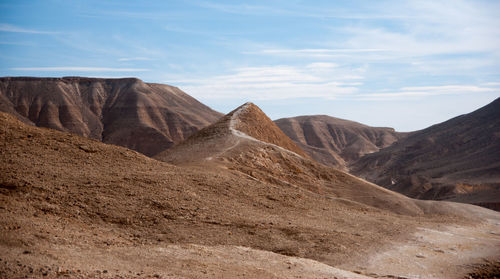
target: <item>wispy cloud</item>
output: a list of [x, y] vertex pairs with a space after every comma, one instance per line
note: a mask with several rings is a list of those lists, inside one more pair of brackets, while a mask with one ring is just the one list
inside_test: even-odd
[[122, 57], [124, 58], [120, 58], [117, 60], [121, 62], [134, 61], [149, 61], [153, 59], [146, 57]]
[[339, 31], [348, 37], [344, 45], [350, 48], [380, 48], [389, 50], [388, 54], [395, 57], [425, 56], [445, 54], [445, 55], [462, 54], [493, 53], [499, 53], [500, 45], [500, 18], [491, 11], [500, 8], [498, 4], [485, 5], [485, 2], [458, 0], [454, 1], [452, 6], [449, 1], [407, 1], [392, 8], [394, 13], [405, 14], [412, 13], [413, 17], [401, 22], [394, 22], [397, 28], [380, 25], [373, 26], [364, 24], [354, 27], [345, 27]]
[[335, 68], [340, 66], [339, 65], [335, 63], [325, 62], [315, 62], [307, 65], [306, 64], [306, 68], [316, 70], [322, 70]]
[[283, 54], [287, 55], [304, 54], [322, 54], [343, 53], [355, 53], [372, 52], [376, 52], [387, 51], [387, 49], [369, 49], [357, 48], [359, 49], [351, 48], [346, 48], [344, 49], [265, 49], [260, 51], [254, 52], [248, 52], [248, 53], [271, 54]]
[[326, 19], [330, 18], [345, 19], [392, 19], [407, 18], [409, 15], [393, 14], [385, 12], [375, 14], [377, 13], [353, 11], [348, 11], [323, 7], [315, 7], [311, 5], [304, 5], [287, 2], [287, 8], [283, 8], [283, 5], [275, 6], [270, 5], [240, 4], [224, 4], [205, 1], [197, 1], [196, 4], [200, 7], [213, 10], [224, 13], [243, 15], [255, 15], [262, 16], [262, 15], [299, 17], [310, 18], [319, 18]]
[[0, 32], [5, 32], [20, 33], [39, 34], [56, 34], [59, 32], [40, 31], [39, 30], [27, 29], [20, 27], [8, 24], [0, 24]]
[[[339, 96], [352, 94], [358, 91], [357, 86], [361, 84], [362, 76], [346, 73], [342, 73], [336, 69], [337, 64], [329, 63], [320, 62], [308, 64], [304, 67], [282, 66], [246, 67], [233, 69], [233, 73], [226, 75], [222, 75], [199, 79], [182, 79], [165, 81], [175, 83], [195, 97], [206, 99], [231, 98], [245, 98], [253, 100], [267, 100], [306, 97], [321, 97], [333, 99]], [[337, 77], [332, 80], [332, 76]]]
[[24, 46], [34, 46], [37, 44], [30, 42], [12, 42], [4, 41], [0, 41], [0, 45], [7, 45]]
[[[335, 59], [339, 62], [352, 63], [378, 63], [382, 62], [399, 63], [418, 63], [422, 60], [427, 59], [426, 64], [435, 64], [444, 60], [441, 56], [447, 56], [439, 69], [445, 74], [447, 70], [474, 66], [478, 68], [486, 64], [491, 64], [493, 58], [497, 64], [500, 56], [500, 19], [493, 11], [500, 9], [500, 4], [496, 2], [456, 0], [451, 6], [449, 1], [435, 0], [420, 0], [418, 1], [399, 1], [370, 4], [369, 12], [366, 8], [362, 13], [367, 13], [366, 17], [357, 15], [357, 11], [351, 10], [342, 11], [345, 16], [351, 19], [348, 24], [322, 25], [326, 29], [323, 40], [313, 41], [311, 45], [320, 46], [316, 48], [299, 48], [281, 47], [246, 50], [244, 54], [271, 56], [277, 59], [290, 58], [317, 59]], [[462, 63], [464, 57], [468, 57], [470, 63]], [[307, 11], [311, 9], [305, 7], [300, 11]], [[391, 19], [390, 15], [400, 15]], [[246, 11], [241, 6], [239, 10]]]
[[399, 90], [395, 92], [385, 92], [366, 94], [359, 94], [358, 97], [363, 100], [377, 100], [398, 99], [402, 99], [410, 97], [421, 97], [443, 95], [469, 94], [474, 93], [500, 92], [500, 88], [484, 87], [473, 85], [442, 85], [440, 86], [430, 86], [408, 87], [404, 87]]
[[[180, 11], [166, 11], [162, 10], [156, 11], [147, 11], [143, 12], [135, 10], [136, 11], [130, 11], [118, 10], [123, 8], [123, 6], [118, 6], [108, 9], [110, 10], [93, 10], [83, 11], [78, 14], [82, 17], [97, 18], [108, 18], [112, 17], [115, 18], [134, 19], [154, 21], [161, 21], [167, 18], [170, 19], [184, 19], [190, 15]], [[138, 8], [145, 8], [138, 1]], [[107, 1], [106, 4], [110, 4]]]
[[488, 82], [481, 84], [484, 86], [499, 87], [500, 87], [500, 82]]
[[119, 68], [97, 67], [18, 67], [14, 68], [10, 68], [10, 70], [17, 71], [31, 71], [52, 72], [143, 72], [150, 71], [149, 69], [139, 68]]
[[283, 57], [294, 57], [317, 58], [339, 58], [353, 56], [351, 55], [355, 54], [377, 53], [387, 51], [386, 49], [373, 49], [353, 48], [331, 49], [317, 48], [319, 49], [263, 49], [255, 51], [244, 51], [243, 54], [256, 55], [280, 56]]

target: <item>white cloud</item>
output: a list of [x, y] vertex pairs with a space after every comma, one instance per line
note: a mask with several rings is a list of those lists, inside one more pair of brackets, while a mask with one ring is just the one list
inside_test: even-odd
[[500, 82], [488, 82], [481, 84], [484, 86], [499, 87], [500, 87]]
[[[441, 0], [415, 0], [413, 1], [397, 1], [379, 2], [364, 8], [366, 16], [356, 16], [357, 11], [351, 10], [344, 11], [345, 17], [353, 19], [348, 24], [329, 26], [330, 32], [324, 32], [324, 40], [313, 42], [319, 48], [264, 48], [243, 52], [247, 54], [270, 56], [278, 58], [309, 58], [334, 59], [340, 63], [379, 63], [383, 62], [412, 64], [417, 67], [422, 60], [427, 60], [424, 64], [438, 64], [443, 74], [458, 67], [477, 69], [487, 64], [497, 63], [500, 56], [500, 19], [494, 11], [498, 11], [500, 7], [499, 2], [488, 2], [457, 0], [452, 2]], [[463, 57], [469, 57], [468, 63], [463, 61]], [[438, 55], [449, 56], [444, 58]], [[321, 14], [325, 12], [318, 10]], [[303, 10], [308, 10], [305, 6]]]
[[473, 92], [480, 92], [491, 91], [495, 89], [490, 88], [480, 87], [473, 85], [445, 85], [443, 86], [431, 86], [409, 87], [404, 87], [400, 90], [407, 91], [420, 91], [437, 92], [450, 93]]
[[371, 52], [375, 52], [386, 51], [386, 49], [365, 49], [361, 48], [353, 49], [349, 49], [345, 48], [347, 49], [267, 49], [260, 51], [260, 53], [269, 54], [288, 54], [292, 55], [301, 54], [322, 54], [343, 53], [356, 53]]
[[19, 71], [38, 71], [71, 72], [141, 72], [150, 71], [149, 69], [137, 68], [118, 68], [98, 67], [18, 67], [14, 68], [10, 68], [10, 70]]
[[307, 67], [305, 68], [318, 70], [325, 69], [330, 69], [338, 67], [339, 65], [335, 63], [321, 62], [314, 62], [316, 63], [311, 63], [305, 66]]
[[122, 57], [124, 58], [120, 58], [117, 60], [121, 62], [134, 61], [149, 61], [153, 59], [146, 57]]
[[57, 32], [40, 31], [38, 30], [27, 29], [20, 27], [8, 24], [0, 24], [0, 31], [4, 32], [21, 33], [40, 34], [57, 34]]
[[358, 54], [363, 54], [383, 52], [388, 50], [380, 49], [372, 49], [354, 48], [332, 49], [319, 48], [315, 49], [263, 49], [256, 51], [246, 51], [242, 54], [259, 55], [266, 55], [286, 57], [295, 57], [318, 58], [343, 58]]
[[366, 48], [377, 48], [388, 49], [396, 55], [411, 56], [424, 56], [442, 54], [486, 53], [498, 53], [500, 46], [500, 18], [492, 11], [500, 8], [497, 4], [486, 5], [478, 1], [455, 0], [452, 4], [450, 1], [432, 0], [433, 1], [409, 1], [391, 8], [393, 13], [405, 14], [409, 17], [400, 22], [395, 21], [397, 28], [380, 26], [378, 27], [362, 26], [345, 28], [343, 31], [351, 37], [346, 41], [346, 46], [353, 48], [361, 47]]
[[197, 1], [196, 3], [201, 7], [210, 9], [225, 13], [244, 15], [254, 15], [261, 16], [266, 15], [277, 16], [287, 16], [295, 18], [299, 17], [327, 19], [329, 18], [348, 19], [396, 19], [406, 17], [405, 15], [383, 13], [361, 13], [357, 12], [353, 13], [348, 13], [344, 10], [336, 8], [320, 7], [308, 4], [302, 5], [295, 1], [288, 1], [285, 9], [278, 1], [278, 5], [274, 5], [268, 1], [265, 6], [261, 5], [243, 4], [224, 4], [205, 1]]
[[184, 90], [190, 94], [198, 98], [208, 99], [229, 98], [245, 98], [251, 100], [264, 100], [294, 98], [305, 97], [321, 97], [333, 99], [339, 96], [349, 95], [358, 91], [357, 86], [362, 84], [358, 81], [354, 82], [351, 80], [361, 80], [362, 76], [349, 73], [340, 73], [337, 68], [337, 64], [331, 63], [319, 62], [307, 65], [303, 68], [288, 66], [250, 67], [235, 68], [231, 74], [223, 75], [200, 79], [185, 79], [171, 80], [166, 82], [178, 84]]
[[499, 88], [483, 87], [472, 85], [444, 85], [440, 86], [430, 86], [408, 87], [404, 87], [399, 90], [395, 92], [385, 92], [366, 94], [361, 94], [357, 96], [363, 100], [376, 100], [399, 99], [403, 99], [409, 97], [420, 97], [442, 95], [467, 94], [475, 93], [500, 92]]

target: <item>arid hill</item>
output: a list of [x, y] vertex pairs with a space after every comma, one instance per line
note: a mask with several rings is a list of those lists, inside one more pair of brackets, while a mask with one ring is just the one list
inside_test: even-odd
[[136, 78], [108, 79], [75, 77], [51, 78], [7, 77], [0, 79], [0, 111], [11, 113], [26, 123], [73, 133], [108, 143], [124, 146], [150, 156], [159, 152], [186, 138], [194, 132], [214, 122], [222, 115], [199, 102], [175, 87], [159, 84], [145, 83]]
[[458, 201], [480, 205], [500, 210], [500, 97], [486, 106], [468, 114], [462, 115], [447, 121], [413, 133], [391, 146], [374, 153], [365, 155], [351, 168], [353, 173], [377, 184], [414, 198]]
[[321, 194], [330, 194], [334, 196], [339, 196], [380, 208], [388, 209], [402, 214], [417, 215], [422, 213], [422, 209], [403, 196], [366, 182], [346, 173], [333, 168], [322, 165], [311, 159], [299, 148], [255, 105], [251, 103], [247, 103], [234, 110], [212, 125], [201, 130], [180, 144], [158, 154], [154, 158], [167, 162], [179, 165], [202, 165], [221, 166], [226, 169], [237, 170], [252, 179], [285, 187], [300, 187]]
[[375, 152], [382, 148], [389, 146], [396, 141], [406, 136], [406, 133], [399, 133], [391, 128], [370, 127], [356, 122], [345, 120], [324, 115], [315, 115], [280, 119], [275, 121], [276, 125], [301, 148], [317, 161], [326, 165], [334, 166], [347, 171], [349, 165], [356, 161], [364, 155]]
[[[248, 151], [247, 147], [267, 149], [277, 168], [295, 160], [309, 160], [278, 146], [286, 139], [274, 139], [275, 144], [265, 143], [242, 132], [245, 126], [238, 117], [226, 117], [230, 122], [219, 122], [188, 139], [194, 148], [198, 137], [210, 137], [214, 140], [233, 135], [230, 146], [238, 145], [226, 153], [199, 153], [202, 163], [180, 167], [157, 161], [128, 149], [58, 131], [25, 125], [8, 114], [0, 113], [0, 278], [36, 277], [107, 278], [309, 278], [376, 278], [419, 277], [458, 278], [474, 267], [468, 264], [497, 258], [500, 244], [499, 213], [469, 205], [441, 202], [413, 200], [340, 172], [319, 170], [305, 174], [322, 182], [310, 189], [304, 182], [292, 183], [287, 169], [282, 181], [266, 179], [271, 173], [257, 167], [255, 177], [245, 171], [253, 165], [268, 162], [267, 158], [245, 164], [238, 169], [228, 169], [226, 163], [236, 166], [245, 162], [244, 156], [253, 157], [266, 154], [261, 150], [244, 154], [238, 160], [236, 151]], [[250, 115], [237, 109], [232, 115]], [[313, 171], [312, 166], [304, 166], [305, 172]], [[209, 150], [209, 146], [191, 151]]]

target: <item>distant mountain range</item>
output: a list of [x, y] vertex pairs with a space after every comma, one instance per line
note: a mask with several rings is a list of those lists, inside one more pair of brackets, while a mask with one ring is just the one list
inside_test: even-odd
[[[274, 144], [292, 152], [311, 162], [315, 161], [351, 173], [387, 188], [415, 198], [459, 201], [498, 209], [500, 201], [500, 102], [498, 98], [492, 103], [470, 114], [463, 115], [420, 131], [408, 133], [400, 133], [391, 128], [371, 127], [355, 122], [322, 115], [287, 118], [272, 121], [253, 104], [247, 105], [245, 110], [236, 110], [238, 123], [248, 123], [239, 128], [242, 133], [260, 141]], [[146, 83], [136, 78], [108, 79], [77, 77], [52, 78], [6, 77], [0, 79], [0, 111], [11, 113], [25, 123], [70, 132], [90, 138], [130, 148], [144, 154], [176, 163], [189, 163], [204, 158], [227, 158], [216, 152], [226, 153], [235, 142], [234, 136], [224, 137], [228, 130], [224, 121], [230, 121], [231, 114], [225, 116], [209, 108], [175, 87], [152, 83]], [[287, 173], [286, 168], [279, 170], [268, 162], [266, 171]], [[188, 152], [179, 152], [192, 142], [196, 142]], [[247, 167], [246, 173], [256, 172], [256, 166]], [[191, 152], [193, 146], [201, 146], [196, 153]], [[307, 163], [294, 161], [295, 167]], [[241, 170], [244, 163], [240, 162], [237, 167]], [[205, 143], [201, 145], [200, 136]]]
[[374, 153], [365, 155], [351, 166], [352, 173], [387, 188], [415, 198], [426, 199], [449, 200], [476, 204], [500, 210], [500, 97], [491, 103], [471, 113], [459, 116], [444, 122], [419, 131], [414, 132], [390, 146]]
[[292, 139], [313, 158], [324, 164], [335, 166], [379, 185], [414, 198], [456, 201], [475, 204], [500, 210], [500, 97], [488, 105], [474, 112], [454, 118], [426, 129], [409, 133], [399, 133], [390, 128], [370, 127], [359, 123], [327, 116], [303, 116], [275, 120], [276, 124]]
[[122, 146], [138, 151], [146, 155], [151, 156], [181, 141], [196, 131], [214, 122], [222, 115], [199, 102], [195, 99], [175, 87], [161, 84], [147, 83], [135, 78], [109, 79], [74, 77], [51, 78], [11, 77], [0, 78], [0, 111], [11, 113], [24, 122], [33, 125], [66, 131], [105, 142]]
[[372, 153], [390, 145], [400, 139], [405, 137], [408, 133], [398, 133], [392, 128], [386, 128], [372, 127], [355, 122], [323, 115], [315, 115], [311, 116], [301, 116], [276, 120], [275, 122], [285, 134], [293, 140], [314, 159], [324, 164], [334, 166], [342, 169], [347, 170], [350, 165], [366, 154]]
[[[1, 93], [1, 108], [9, 113], [0, 112], [0, 277], [10, 278], [33, 277], [106, 278], [236, 278], [398, 278], [434, 276], [438, 278], [461, 278], [474, 271], [474, 264], [496, 261], [499, 255], [500, 213], [468, 204], [413, 199], [384, 188], [336, 168], [319, 163], [290, 138], [256, 105], [247, 103], [222, 116], [172, 87], [144, 83], [135, 79], [105, 80], [90, 79], [87, 87], [85, 78], [67, 78], [21, 83], [4, 82]], [[373, 128], [350, 122], [336, 128], [332, 119], [324, 126], [341, 135], [306, 144], [333, 141], [331, 151], [347, 162], [357, 161], [344, 167], [375, 174], [392, 166], [390, 162], [408, 154], [413, 156], [400, 164], [417, 165], [419, 153], [427, 160], [443, 159], [443, 164], [459, 160], [464, 164], [461, 170], [457, 164], [445, 170], [453, 180], [460, 174], [495, 180], [498, 150], [497, 131], [498, 106], [494, 105], [429, 133], [436, 136], [415, 145], [408, 144], [423, 131], [402, 135], [385, 128]], [[109, 140], [108, 133], [124, 138], [154, 155], [150, 158], [129, 149], [80, 136]], [[185, 139], [173, 145], [166, 135], [173, 135], [169, 127], [178, 127]], [[217, 119], [196, 131], [204, 122], [192, 120], [210, 115]], [[432, 166], [425, 165], [417, 171], [423, 175], [434, 174]], [[165, 136], [148, 140], [151, 129]], [[397, 149], [381, 159], [370, 160], [393, 148]], [[33, 124], [56, 128], [63, 131], [38, 127]], [[430, 149], [413, 153], [420, 146]], [[405, 168], [402, 175], [392, 177], [403, 181]], [[376, 151], [396, 138], [393, 144]]]

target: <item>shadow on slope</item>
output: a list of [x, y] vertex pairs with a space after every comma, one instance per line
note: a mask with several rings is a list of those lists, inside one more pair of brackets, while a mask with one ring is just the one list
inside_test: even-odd
[[392, 190], [399, 192], [414, 198], [457, 201], [475, 204], [499, 210], [500, 201], [500, 97], [488, 105], [471, 113], [459, 116], [447, 121], [413, 133], [389, 147], [383, 149], [378, 152], [366, 155], [353, 165], [351, 169], [352, 173]]

